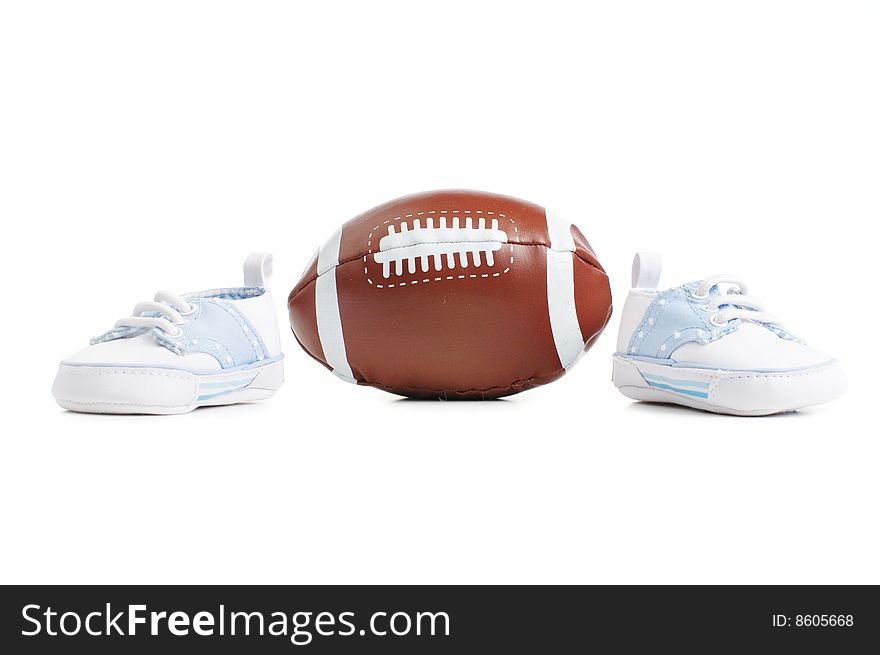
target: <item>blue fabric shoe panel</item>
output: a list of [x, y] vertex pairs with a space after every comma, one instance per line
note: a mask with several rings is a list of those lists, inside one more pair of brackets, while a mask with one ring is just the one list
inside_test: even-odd
[[714, 325], [710, 321], [711, 314], [703, 309], [711, 298], [699, 299], [692, 295], [698, 283], [692, 283], [658, 293], [646, 312], [642, 321], [634, 332], [629, 345], [628, 354], [663, 359], [668, 359], [677, 348], [686, 343], [694, 342], [707, 343], [715, 340], [736, 329], [738, 321], [732, 321], [722, 329]]
[[208, 354], [215, 358], [223, 369], [234, 368], [261, 362], [269, 358], [269, 353], [263, 341], [246, 317], [240, 312], [232, 301], [260, 296], [266, 290], [258, 288], [230, 288], [213, 290], [184, 296], [195, 308], [193, 313], [185, 317], [185, 322], [179, 325], [180, 334], [173, 337], [156, 328], [115, 328], [102, 335], [91, 340], [91, 344], [130, 337], [149, 332], [158, 344], [180, 355], [199, 353]]
[[[721, 294], [717, 286], [710, 289], [708, 297], [700, 298], [693, 296], [699, 282], [692, 282], [670, 290], [658, 292], [630, 340], [627, 354], [668, 360], [678, 347], [691, 342], [710, 343], [736, 330], [742, 322], [738, 318], [721, 327], [715, 325], [710, 321], [713, 313], [705, 309], [710, 301], [720, 296], [734, 300], [736, 295]], [[781, 338], [794, 341], [800, 341], [797, 337], [776, 326], [762, 325]]]

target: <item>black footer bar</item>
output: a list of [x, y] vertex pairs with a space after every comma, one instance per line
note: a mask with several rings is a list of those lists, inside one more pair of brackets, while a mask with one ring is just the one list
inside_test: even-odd
[[880, 599], [876, 587], [806, 586], [547, 587], [543, 586], [74, 586], [16, 586], [2, 588], [0, 653], [88, 652], [95, 653], [180, 652], [314, 653], [377, 652], [385, 653], [496, 652], [563, 652], [593, 648], [618, 652], [643, 651], [646, 646], [684, 652], [710, 653], [738, 649], [780, 652], [852, 652], [880, 644]]

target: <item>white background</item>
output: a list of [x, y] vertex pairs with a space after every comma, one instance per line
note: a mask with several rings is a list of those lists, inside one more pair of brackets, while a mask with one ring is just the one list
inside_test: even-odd
[[[878, 513], [876, 226], [880, 213], [880, 4], [869, 2], [496, 3], [447, 1], [435, 3], [7, 2], [0, 11], [0, 217], [2, 221], [3, 335], [0, 580], [4, 582], [183, 583], [569, 583], [880, 583]], [[274, 399], [258, 405], [208, 409], [177, 417], [102, 417], [62, 412], [49, 393], [57, 363], [162, 287], [181, 292], [240, 282], [240, 264], [251, 249], [273, 249], [277, 259], [276, 300], [283, 321], [286, 296], [317, 246], [343, 221], [389, 198], [447, 186], [492, 190], [547, 205], [581, 226], [611, 276], [617, 314], [593, 350], [563, 380], [505, 401], [481, 403], [412, 402], [342, 383], [302, 353], [284, 326], [287, 382]], [[679, 408], [633, 404], [610, 384], [611, 356], [633, 251], [663, 252], [667, 287], [717, 272], [736, 272], [797, 333], [842, 361], [851, 383], [847, 396], [827, 406], [765, 419], [721, 417]]]

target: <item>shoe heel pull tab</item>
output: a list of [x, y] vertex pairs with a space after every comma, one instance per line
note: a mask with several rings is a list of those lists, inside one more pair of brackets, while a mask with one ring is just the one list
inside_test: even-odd
[[273, 258], [271, 253], [263, 252], [253, 252], [247, 258], [244, 264], [244, 285], [247, 287], [258, 287], [263, 288], [267, 287], [273, 273]]
[[662, 268], [661, 258], [659, 254], [650, 252], [639, 252], [634, 256], [632, 268], [632, 287], [640, 289], [656, 289], [659, 281]]

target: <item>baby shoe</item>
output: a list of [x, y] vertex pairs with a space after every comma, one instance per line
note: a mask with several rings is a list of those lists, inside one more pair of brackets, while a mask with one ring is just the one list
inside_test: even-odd
[[134, 308], [133, 315], [118, 321], [113, 329], [91, 340], [91, 345], [60, 364], [52, 391], [60, 407], [77, 412], [127, 414], [172, 414], [188, 412], [198, 407], [257, 401], [271, 397], [283, 381], [282, 354], [273, 298], [266, 285], [271, 274], [272, 258], [268, 253], [253, 253], [244, 262], [244, 287], [216, 289], [179, 296], [163, 290], [157, 293], [153, 302], [140, 303]]
[[625, 396], [638, 400], [678, 404], [718, 413], [757, 416], [789, 411], [829, 401], [843, 393], [846, 387], [845, 377], [838, 362], [811, 348], [784, 328], [778, 319], [765, 311], [760, 303], [748, 294], [746, 285], [736, 276], [718, 275], [663, 291], [656, 290], [661, 268], [660, 256], [652, 253], [637, 253], [633, 263], [632, 288], [624, 306], [613, 367], [613, 382]]

